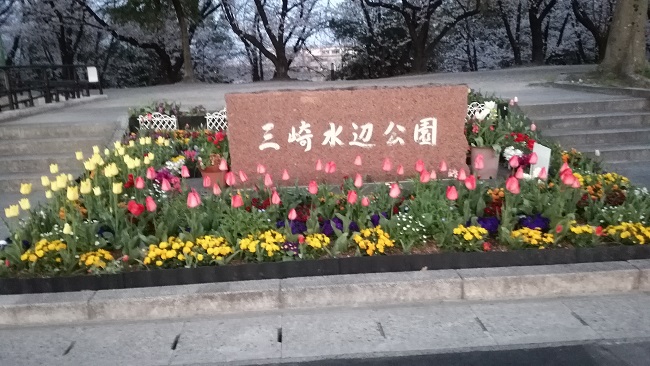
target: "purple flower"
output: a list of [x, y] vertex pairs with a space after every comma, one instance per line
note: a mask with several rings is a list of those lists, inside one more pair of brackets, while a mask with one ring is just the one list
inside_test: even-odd
[[[500, 221], [497, 217], [481, 217], [477, 219], [477, 222], [480, 226], [488, 231], [490, 235], [495, 235], [497, 234]], [[467, 226], [471, 225], [470, 221], [469, 223], [468, 221]]]
[[[334, 236], [334, 227], [341, 231], [343, 230], [343, 223], [341, 219], [337, 217], [335, 217], [330, 220], [326, 220], [321, 223], [321, 231], [324, 235], [329, 236]], [[359, 227], [356, 222], [352, 221], [348, 227], [349, 231], [359, 231]]]
[[538, 229], [544, 232], [549, 230], [550, 225], [550, 219], [544, 217], [540, 214], [536, 214], [532, 216], [524, 216], [520, 218], [519, 223], [522, 227], [526, 227], [530, 229]]
[[282, 249], [286, 254], [295, 256], [299, 254], [299, 243], [293, 242], [286, 242], [282, 245]]
[[[294, 234], [299, 234], [303, 233], [307, 231], [307, 227], [305, 222], [296, 220], [289, 221], [289, 223], [291, 229], [291, 233]], [[276, 227], [281, 228], [285, 227], [285, 222], [286, 221], [282, 220], [276, 223]]]
[[379, 214], [375, 214], [371, 216], [371, 222], [374, 227], [378, 226], [382, 215], [385, 218], [387, 218], [387, 213], [382, 211], [381, 216]]

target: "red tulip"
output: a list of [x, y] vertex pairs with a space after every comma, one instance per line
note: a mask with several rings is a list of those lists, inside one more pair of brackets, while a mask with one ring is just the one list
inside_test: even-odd
[[442, 172], [446, 172], [448, 169], [446, 162], [444, 160], [440, 163], [439, 167], [439, 171]]
[[184, 178], [189, 178], [190, 176], [189, 170], [188, 170], [187, 166], [183, 165], [181, 168], [181, 176]]
[[389, 172], [392, 168], [392, 164], [389, 158], [385, 158], [382, 165], [382, 169], [387, 172]]
[[506, 180], [506, 189], [510, 192], [514, 194], [519, 194], [520, 192], [520, 188], [519, 181], [516, 177], [512, 176]]
[[281, 202], [280, 196], [279, 195], [277, 191], [273, 191], [273, 193], [271, 199], [271, 203], [275, 205], [279, 205]]
[[266, 173], [264, 179], [264, 185], [268, 188], [272, 187], [273, 186], [273, 182], [271, 177], [270, 174]]
[[288, 215], [288, 219], [291, 221], [295, 220], [297, 218], [297, 214], [295, 209], [293, 208], [289, 211]]
[[169, 181], [165, 178], [163, 178], [161, 184], [161, 190], [165, 192], [169, 191], [172, 189]]
[[211, 178], [207, 175], [203, 177], [203, 187], [206, 188], [210, 187], [212, 185]]
[[448, 186], [446, 192], [446, 197], [449, 201], [450, 200], [454, 201], [458, 199], [458, 193], [455, 186]]
[[321, 159], [317, 160], [316, 164], [316, 168], [314, 168], [318, 171], [324, 170], [323, 169], [323, 168], [321, 160], [319, 160]]
[[534, 152], [532, 152], [529, 157], [529, 163], [532, 164], [536, 164], [538, 160], [538, 157], [536, 153]]
[[234, 208], [238, 208], [242, 206], [243, 206], [243, 200], [241, 195], [239, 194], [235, 195], [234, 195], [231, 200], [231, 206]]
[[201, 199], [199, 194], [193, 189], [188, 193], [187, 202], [188, 209], [189, 208], [193, 208], [198, 207], [201, 203]]
[[461, 169], [458, 175], [457, 179], [460, 181], [464, 181], [467, 177], [467, 176], [464, 169]]
[[213, 186], [213, 194], [217, 196], [221, 194], [222, 193], [221, 189], [219, 185], [215, 183]]
[[354, 184], [355, 187], [360, 188], [362, 187], [363, 183], [362, 177], [358, 172], [355, 177]]
[[401, 165], [399, 165], [397, 169], [397, 174], [401, 176], [402, 175], [404, 175], [404, 167]]
[[146, 177], [151, 180], [155, 179], [156, 177], [156, 172], [154, 168], [153, 167], [149, 167], [146, 172]]
[[420, 182], [423, 183], [427, 183], [429, 182], [431, 178], [431, 174], [428, 171], [424, 170], [421, 172], [420, 173]]
[[519, 167], [519, 157], [515, 155], [513, 155], [509, 160], [509, 165], [511, 168], [515, 168]]
[[475, 159], [474, 163], [474, 167], [476, 170], [480, 170], [484, 169], [484, 158], [482, 154], [478, 154]]
[[524, 178], [524, 174], [523, 169], [521, 166], [516, 170], [515, 177], [518, 179], [522, 179]]
[[234, 186], [236, 183], [236, 179], [234, 173], [229, 171], [225, 175], [225, 181], [226, 185], [230, 186]]
[[358, 196], [356, 191], [352, 190], [350, 190], [349, 192], [348, 190], [347, 200], [349, 204], [355, 204], [357, 200]]
[[370, 205], [370, 201], [369, 198], [364, 196], [361, 201], [361, 205], [364, 207], [368, 207]]
[[137, 201], [131, 200], [127, 203], [127, 208], [130, 213], [137, 217], [138, 216], [142, 214], [145, 210], [145, 206], [136, 202]]
[[266, 169], [263, 164], [258, 164], [257, 167], [257, 173], [260, 174], [265, 174], [266, 170]]
[[290, 179], [290, 177], [286, 169], [283, 170], [282, 179], [284, 181], [286, 181]]
[[221, 171], [228, 171], [228, 165], [226, 159], [221, 159], [219, 167], [220, 172]]
[[390, 187], [389, 196], [392, 198], [397, 198], [400, 196], [401, 192], [399, 185], [396, 183], [392, 183]]
[[363, 165], [362, 164], [362, 161], [361, 156], [357, 155], [354, 162], [354, 165], [359, 166]]
[[541, 170], [540, 170], [537, 178], [539, 179], [546, 180], [547, 178], [547, 172], [545, 167], [542, 167]]
[[424, 162], [420, 159], [416, 161], [415, 168], [416, 172], [421, 173], [425, 170], [425, 166]]
[[469, 175], [464, 181], [464, 183], [467, 189], [470, 190], [475, 190], [476, 188], [476, 177], [473, 175]]
[[334, 173], [336, 170], [336, 163], [332, 161], [331, 161], [327, 163], [326, 164], [325, 169], [325, 173], [330, 174]]
[[246, 182], [248, 179], [246, 173], [241, 170], [239, 172], [239, 177], [242, 183]]
[[562, 232], [563, 230], [563, 226], [560, 224], [558, 224], [555, 229], [555, 232], [558, 234]]
[[308, 186], [308, 190], [310, 194], [315, 195], [318, 193], [318, 184], [316, 183], [317, 182], [313, 180], [311, 181], [310, 181]]
[[139, 177], [136, 178], [135, 183], [135, 187], [138, 189], [144, 189], [145, 187], [145, 182], [143, 178], [139, 176]]
[[145, 200], [146, 206], [147, 211], [152, 212], [156, 211], [157, 207], [157, 205], [153, 198], [151, 196], [147, 196]]
[[603, 236], [603, 227], [601, 226], [597, 226], [595, 229], [595, 234], [598, 236]]

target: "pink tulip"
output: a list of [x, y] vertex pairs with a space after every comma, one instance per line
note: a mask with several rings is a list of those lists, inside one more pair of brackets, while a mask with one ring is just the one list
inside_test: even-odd
[[222, 192], [220, 187], [219, 185], [215, 183], [213, 186], [213, 194], [216, 196], [221, 195]]
[[568, 163], [565, 162], [561, 167], [559, 171], [559, 172], [561, 175], [564, 171], [569, 170], [570, 170], [570, 168], [568, 164]]
[[454, 201], [458, 199], [458, 193], [455, 186], [448, 186], [446, 192], [446, 198], [449, 200]]
[[189, 170], [188, 170], [187, 166], [183, 165], [181, 168], [181, 176], [184, 178], [189, 178], [190, 176]]
[[355, 187], [360, 188], [362, 187], [363, 183], [362, 177], [358, 172], [355, 177], [354, 184]]
[[515, 168], [519, 167], [519, 157], [515, 155], [513, 155], [509, 160], [509, 165], [511, 168]]
[[146, 175], [147, 179], [148, 179], [152, 180], [156, 178], [156, 172], [154, 168], [153, 167], [149, 167], [148, 169], [147, 167]]
[[311, 181], [310, 181], [308, 186], [308, 190], [310, 194], [315, 195], [318, 193], [318, 184], [316, 183], [317, 182], [313, 180]]
[[151, 212], [155, 212], [157, 208], [157, 205], [153, 198], [151, 196], [147, 196], [145, 200], [146, 206], [147, 211]]
[[529, 163], [532, 164], [536, 164], [538, 160], [538, 157], [536, 153], [534, 152], [532, 152], [529, 157]]
[[266, 173], [264, 179], [264, 183], [265, 187], [269, 188], [273, 186], [273, 182], [271, 177], [270, 174]]
[[389, 158], [385, 158], [382, 165], [382, 169], [387, 172], [389, 172], [392, 168], [392, 164]]
[[211, 178], [207, 175], [203, 177], [203, 186], [204, 188], [208, 188], [212, 185]]
[[390, 187], [389, 196], [392, 198], [397, 198], [400, 196], [401, 192], [399, 185], [396, 183], [392, 183]]
[[509, 102], [510, 107], [511, 106], [514, 106], [515, 104], [515, 102], [512, 98]]
[[565, 173], [561, 174], [561, 179], [563, 183], [564, 184], [568, 186], [573, 186], [576, 180], [577, 180], [575, 176], [569, 171], [565, 171]]
[[288, 215], [288, 219], [291, 221], [295, 220], [297, 217], [297, 213], [295, 209], [293, 208], [289, 211]]
[[257, 168], [257, 173], [260, 174], [265, 174], [266, 170], [265, 166], [261, 164], [258, 163]]
[[404, 175], [404, 167], [401, 165], [399, 165], [397, 169], [397, 174], [401, 176]]
[[201, 203], [201, 199], [199, 194], [193, 189], [188, 193], [187, 201], [187, 205], [189, 208], [193, 208], [198, 207]]
[[246, 182], [248, 179], [246, 173], [241, 170], [239, 172], [239, 177], [242, 183]]
[[170, 191], [172, 188], [170, 182], [165, 178], [163, 178], [161, 184], [161, 190], [165, 192]]
[[420, 182], [423, 183], [427, 183], [429, 182], [431, 178], [431, 174], [428, 171], [424, 170], [421, 172], [420, 173]]
[[280, 196], [279, 195], [277, 191], [273, 191], [273, 193], [271, 197], [271, 203], [275, 205], [279, 205], [281, 202]]
[[321, 160], [319, 160], [321, 159], [317, 160], [316, 164], [316, 168], [314, 168], [318, 171], [322, 171], [323, 170], [323, 166]]
[[516, 177], [512, 176], [506, 180], [506, 188], [510, 193], [515, 194], [519, 194], [520, 192], [520, 188], [519, 181]]
[[415, 168], [416, 172], [421, 173], [425, 170], [425, 166], [424, 162], [420, 159], [416, 161]]
[[347, 200], [349, 204], [355, 204], [357, 200], [358, 196], [356, 191], [352, 190], [350, 190], [349, 192], [348, 190]]
[[225, 159], [221, 159], [219, 167], [220, 172], [221, 171], [228, 171], [228, 167], [227, 160]]
[[530, 127], [531, 132], [532, 131], [536, 131], [536, 126], [533, 122]]
[[446, 162], [444, 160], [440, 163], [439, 167], [439, 171], [442, 172], [446, 172], [448, 169]]
[[243, 199], [241, 195], [239, 194], [235, 195], [234, 195], [231, 200], [231, 206], [234, 208], [238, 208], [242, 206], [243, 206]]
[[515, 177], [515, 178], [519, 179], [523, 179], [524, 178], [524, 174], [523, 169], [521, 166], [516, 170]]
[[229, 171], [225, 175], [225, 181], [226, 185], [230, 186], [234, 186], [236, 183], [236, 179], [234, 173]]
[[333, 161], [329, 161], [331, 162], [326, 163], [325, 169], [325, 173], [330, 174], [334, 173], [336, 170], [336, 163]]
[[370, 205], [370, 201], [369, 198], [364, 196], [361, 201], [361, 205], [364, 207], [368, 207]]
[[357, 155], [354, 162], [354, 165], [359, 166], [363, 165], [362, 164], [362, 159], [360, 155]]
[[437, 178], [437, 172], [436, 174], [435, 170], [432, 170], [430, 173], [430, 179], [432, 180], [436, 180]]
[[138, 189], [144, 189], [145, 187], [145, 182], [143, 178], [139, 176], [138, 176], [135, 181], [135, 187]]
[[457, 179], [460, 181], [464, 181], [467, 177], [467, 176], [464, 169], [461, 169], [458, 175]]
[[475, 159], [474, 163], [474, 167], [476, 170], [480, 170], [484, 169], [484, 158], [482, 154], [478, 154]]
[[576, 178], [571, 186], [572, 188], [576, 188], [576, 189], [581, 187], [580, 181]]
[[476, 177], [473, 175], [471, 175], [467, 177], [464, 182], [465, 185], [468, 190], [475, 190], [476, 188]]
[[548, 179], [547, 178], [547, 172], [545, 167], [542, 167], [538, 175], [538, 178], [544, 180]]
[[285, 169], [283, 170], [282, 179], [283, 181], [287, 181], [291, 178], [290, 177], [287, 170]]

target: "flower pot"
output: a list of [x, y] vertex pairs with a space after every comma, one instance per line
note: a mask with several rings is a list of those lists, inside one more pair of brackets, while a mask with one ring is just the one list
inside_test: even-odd
[[[489, 147], [471, 147], [471, 168], [473, 173], [480, 179], [496, 179], [498, 171], [499, 156], [495, 152], [493, 148]], [[483, 169], [478, 170], [474, 168], [474, 163], [478, 155], [483, 155], [484, 167]]]
[[202, 177], [206, 177], [206, 176], [210, 177], [212, 184], [216, 183], [223, 188], [225, 185], [225, 176], [226, 172], [220, 170], [218, 166], [212, 165], [200, 170]]

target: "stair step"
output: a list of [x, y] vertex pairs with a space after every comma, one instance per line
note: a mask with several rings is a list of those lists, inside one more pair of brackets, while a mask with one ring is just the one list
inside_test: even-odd
[[3, 174], [12, 173], [38, 173], [49, 174], [50, 164], [58, 164], [60, 173], [61, 172], [67, 173], [72, 170], [78, 170], [83, 169], [83, 164], [75, 159], [74, 152], [64, 154], [37, 155], [9, 156], [4, 156], [0, 157], [0, 170]]
[[[21, 183], [32, 183], [32, 187], [33, 191], [44, 191], [45, 189], [41, 183], [41, 176], [46, 175], [51, 176], [48, 170], [47, 172], [37, 173], [20, 173], [0, 174], [0, 193], [10, 192], [14, 193], [19, 192]], [[77, 177], [83, 172], [78, 169], [65, 172], [71, 174], [75, 177]]]
[[7, 143], [0, 143], [0, 156], [6, 155], [10, 155], [14, 156], [19, 155], [44, 154], [55, 154], [68, 153], [73, 154], [77, 151], [83, 151], [85, 156], [89, 156], [92, 151], [92, 146], [98, 145], [102, 150], [108, 144], [113, 143], [109, 137], [84, 137], [80, 138], [50, 138], [28, 139], [20, 139]]
[[572, 147], [576, 145], [620, 144], [637, 144], [647, 143], [647, 148], [650, 148], [650, 127], [644, 128], [630, 128], [608, 129], [572, 130], [561, 130], [557, 129], [549, 130], [543, 132], [544, 136], [557, 142], [566, 148]]
[[0, 122], [0, 140], [32, 139], [55, 138], [74, 138], [87, 137], [92, 138], [112, 136], [114, 132], [120, 128], [119, 122], [107, 122], [105, 123], [47, 123], [14, 125], [2, 125]]
[[574, 146], [577, 150], [582, 152], [586, 155], [593, 158], [595, 157], [595, 149], [600, 152], [600, 159], [604, 162], [622, 162], [620, 161], [632, 162], [645, 161], [650, 160], [650, 145], [646, 144], [622, 145], [602, 145]]
[[603, 168], [607, 171], [615, 172], [629, 178], [634, 185], [650, 188], [650, 159], [648, 160], [631, 162], [629, 161], [614, 161], [605, 163]]
[[574, 115], [563, 115], [543, 117], [539, 117], [533, 120], [536, 125], [544, 132], [551, 130], [574, 130], [600, 128], [623, 128], [646, 127], [650, 128], [650, 112], [616, 112], [612, 113], [597, 113]]
[[624, 99], [615, 99], [600, 101], [569, 102], [548, 104], [549, 103], [539, 104], [531, 104], [521, 105], [520, 107], [530, 118], [534, 120], [539, 116], [547, 117], [553, 115], [557, 116], [575, 114], [586, 114], [616, 112], [643, 111], [650, 105], [647, 100], [642, 98], [628, 98]]

